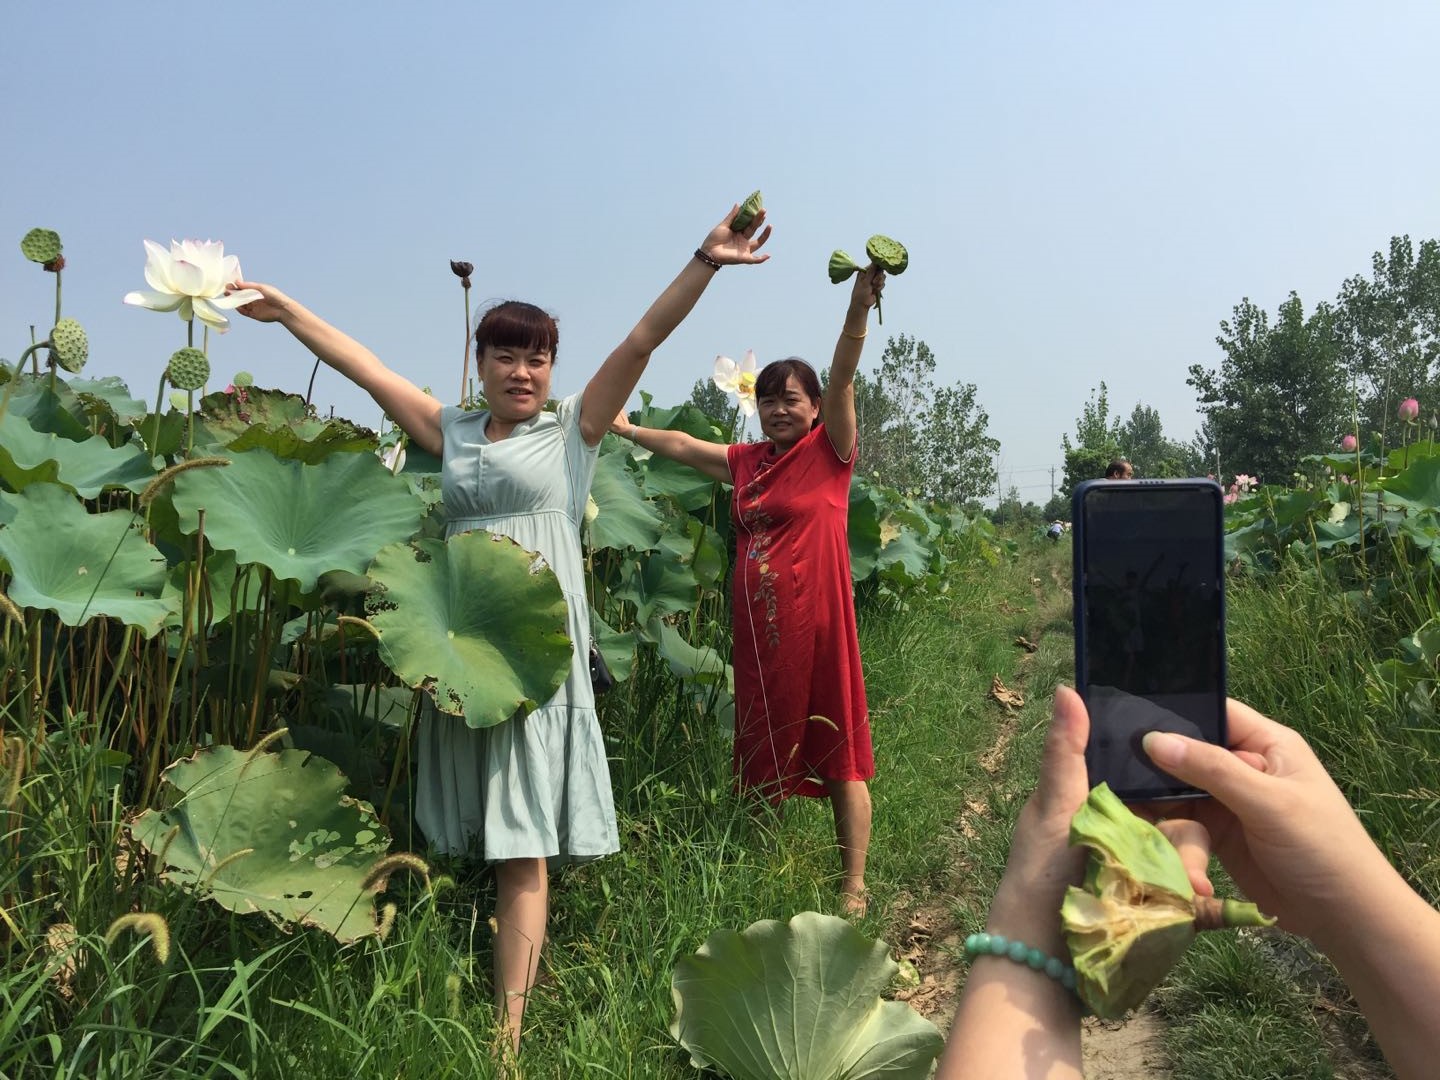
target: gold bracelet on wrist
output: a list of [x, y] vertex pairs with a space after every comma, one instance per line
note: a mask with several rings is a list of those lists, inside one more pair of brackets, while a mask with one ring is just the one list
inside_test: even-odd
[[842, 325], [842, 335], [855, 340], [862, 340], [868, 335], [868, 326], [859, 333], [854, 333], [846, 329]]

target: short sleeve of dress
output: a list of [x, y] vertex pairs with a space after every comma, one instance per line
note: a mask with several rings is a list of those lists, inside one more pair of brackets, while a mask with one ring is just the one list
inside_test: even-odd
[[594, 478], [599, 456], [599, 445], [591, 446], [586, 443], [580, 425], [580, 416], [583, 391], [562, 399], [557, 403], [556, 414], [563, 436], [569, 487], [575, 501], [571, 508], [575, 521], [583, 520], [586, 504]]

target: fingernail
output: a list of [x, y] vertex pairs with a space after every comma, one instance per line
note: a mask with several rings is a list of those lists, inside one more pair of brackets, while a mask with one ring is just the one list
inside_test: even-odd
[[1142, 746], [1146, 754], [1157, 764], [1163, 766], [1177, 765], [1183, 760], [1185, 752], [1185, 744], [1183, 739], [1171, 733], [1158, 731], [1152, 731], [1145, 734], [1142, 739]]

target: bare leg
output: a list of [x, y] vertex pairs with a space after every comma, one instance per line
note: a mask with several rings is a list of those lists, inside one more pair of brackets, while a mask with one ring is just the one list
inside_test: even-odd
[[843, 876], [841, 885], [842, 901], [846, 913], [863, 914], [866, 908], [864, 875], [871, 830], [872, 806], [867, 785], [864, 781], [826, 781], [835, 821], [837, 843], [840, 849]]
[[496, 936], [494, 946], [494, 983], [500, 1021], [510, 1036], [512, 1050], [518, 1051], [524, 1014], [529, 992], [535, 983], [548, 915], [548, 886], [547, 865], [544, 858], [523, 858], [497, 862]]

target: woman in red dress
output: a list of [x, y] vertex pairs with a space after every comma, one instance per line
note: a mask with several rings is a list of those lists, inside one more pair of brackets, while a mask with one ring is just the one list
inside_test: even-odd
[[847, 913], [865, 911], [864, 870], [871, 829], [871, 804], [866, 782], [875, 773], [854, 611], [847, 529], [850, 482], [856, 459], [857, 430], [853, 383], [866, 335], [868, 315], [884, 285], [884, 273], [873, 267], [857, 275], [823, 395], [814, 369], [798, 358], [772, 362], [761, 371], [754, 386], [764, 442], [725, 445], [706, 442], [677, 431], [639, 428], [620, 413], [611, 430], [652, 452], [681, 462], [733, 486], [732, 516], [737, 528], [737, 562], [733, 578], [733, 663], [736, 693], [735, 767], [741, 786], [775, 803], [794, 795], [830, 798], [843, 870], [842, 899]]

